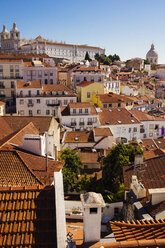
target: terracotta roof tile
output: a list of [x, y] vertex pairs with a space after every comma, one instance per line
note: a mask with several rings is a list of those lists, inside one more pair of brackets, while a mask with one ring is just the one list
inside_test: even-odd
[[4, 248], [7, 247], [24, 247], [28, 248], [37, 247], [57, 247], [56, 240], [56, 224], [55, 201], [55, 196], [54, 187], [44, 188], [40, 188], [34, 187], [30, 189], [21, 187], [17, 188], [9, 189], [0, 189], [0, 200], [1, 204], [0, 211], [1, 220], [0, 227], [1, 236], [0, 241], [0, 246]]
[[125, 189], [128, 190], [129, 190], [131, 179], [132, 175], [136, 175], [139, 181], [140, 179], [142, 183], [146, 189], [155, 188], [165, 188], [165, 176], [164, 178], [165, 173], [165, 169], [164, 165], [165, 161], [165, 156], [161, 156], [159, 157], [158, 157], [150, 159], [144, 161], [144, 164], [141, 165], [136, 167], [134, 166], [124, 166], [123, 169], [124, 181]]
[[10, 186], [23, 186], [40, 185], [42, 184], [40, 180], [35, 176], [31, 169], [29, 169], [27, 165], [23, 162], [18, 153], [15, 151], [0, 150], [0, 185], [1, 187]]
[[94, 135], [97, 136], [113, 136], [113, 135], [110, 129], [108, 128], [94, 128]]
[[98, 94], [99, 97], [101, 102], [104, 103], [115, 103], [128, 102], [132, 102], [132, 100], [128, 97], [124, 95], [120, 95], [112, 93], [108, 94]]
[[94, 83], [96, 82], [88, 82], [90, 81], [86, 82], [88, 81], [84, 81], [80, 83], [76, 86], [81, 87], [85, 87]]
[[135, 117], [131, 115], [131, 114], [127, 109], [123, 108], [112, 108], [110, 109], [102, 109], [102, 112], [99, 112], [99, 118], [101, 125], [115, 125], [132, 124], [136, 124], [140, 123]]
[[165, 119], [160, 117], [152, 116], [146, 113], [139, 110], [137, 110], [133, 109], [135, 110], [130, 110], [131, 114], [135, 116], [139, 121], [165, 121]]
[[39, 81], [17, 81], [17, 88], [41, 88], [41, 82]]
[[76, 132], [70, 131], [68, 131], [66, 132], [65, 143], [81, 143], [81, 142], [83, 143], [94, 142], [93, 136], [93, 132], [89, 131], [74, 131]]
[[76, 95], [72, 92], [74, 91], [72, 91], [64, 85], [62, 84], [58, 84], [54, 85], [43, 85], [42, 88], [42, 93], [51, 92], [66, 92], [62, 95], [66, 94], [66, 96], [74, 96]]
[[4, 117], [0, 117], [0, 129], [1, 127], [1, 122], [3, 126], [4, 125], [5, 125], [11, 129], [9, 130], [13, 130], [13, 132], [16, 132], [24, 127], [29, 123], [32, 122], [37, 129], [38, 129], [40, 134], [42, 134], [46, 131], [48, 131], [52, 117], [30, 117], [10, 116], [2, 116]]

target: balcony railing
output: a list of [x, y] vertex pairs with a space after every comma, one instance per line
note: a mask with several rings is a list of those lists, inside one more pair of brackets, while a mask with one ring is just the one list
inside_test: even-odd
[[32, 103], [28, 103], [27, 106], [29, 107], [33, 107], [35, 105]]
[[0, 88], [5, 88], [5, 85], [0, 85]]
[[94, 123], [92, 122], [88, 122], [87, 125], [92, 125]]
[[74, 122], [70, 124], [72, 125], [70, 126], [76, 126], [76, 122]]
[[79, 125], [82, 126], [86, 123], [83, 122], [79, 122]]
[[56, 106], [60, 106], [60, 103], [47, 103], [47, 106], [53, 106], [51, 107]]
[[7, 76], [3, 76], [1, 77], [0, 78], [3, 79], [23, 79], [23, 77], [21, 76], [15, 76], [17, 77], [12, 76], [8, 77]]

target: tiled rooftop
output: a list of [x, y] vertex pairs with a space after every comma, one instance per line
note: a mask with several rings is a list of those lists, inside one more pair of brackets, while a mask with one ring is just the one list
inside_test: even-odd
[[133, 116], [132, 116], [130, 112], [124, 108], [113, 108], [109, 109], [102, 109], [102, 112], [99, 112], [99, 118], [101, 125], [115, 125], [132, 124], [137, 124], [140, 122]]
[[135, 223], [135, 221], [128, 222], [130, 221], [124, 222], [116, 221], [114, 222], [110, 221], [111, 228], [115, 236], [116, 241], [125, 241], [142, 240], [161, 239], [165, 239], [165, 221], [163, 220], [144, 220], [138, 221], [138, 219]]
[[77, 143], [84, 142], [82, 143], [87, 142], [85, 143], [90, 142], [94, 142], [93, 136], [93, 132], [89, 131], [79, 131], [71, 132], [73, 131], [68, 131], [66, 132], [65, 143]]
[[42, 88], [42, 93], [51, 92], [65, 92], [68, 94], [65, 96], [73, 96], [75, 95], [69, 88], [62, 84], [58, 84], [54, 85], [53, 84], [49, 85], [43, 85]]
[[113, 136], [113, 135], [110, 129], [108, 128], [94, 128], [94, 135], [97, 136]]
[[128, 97], [124, 95], [119, 95], [112, 93], [108, 94], [98, 94], [99, 97], [101, 102], [104, 103], [114, 103], [127, 102], [131, 102], [132, 100]]
[[165, 156], [162, 156], [158, 157], [150, 159], [144, 161], [144, 164], [143, 164], [139, 166], [124, 166], [123, 168], [124, 180], [125, 190], [129, 190], [130, 186], [131, 179], [132, 175], [136, 175], [138, 179], [143, 184], [146, 189], [163, 188], [165, 188]]
[[36, 177], [32, 171], [21, 159], [17, 152], [15, 151], [0, 150], [0, 187], [17, 186], [27, 186], [38, 185], [42, 185], [42, 182]]
[[39, 81], [17, 81], [17, 88], [41, 88], [41, 82]]
[[57, 248], [56, 239], [56, 225], [55, 202], [55, 196], [54, 187], [43, 188], [31, 187], [24, 187], [20, 188], [18, 187], [16, 188], [12, 188], [0, 189], [0, 247], [5, 248], [9, 247], [14, 248], [19, 248], [23, 247], [30, 248], [36, 247], [45, 248]]
[[[16, 132], [26, 126], [28, 123], [32, 122], [37, 129], [38, 129], [40, 134], [42, 134], [46, 131], [48, 131], [52, 117], [32, 117], [24, 116], [26, 117], [14, 116], [2, 116], [4, 117], [0, 117], [0, 129], [2, 124], [3, 125], [5, 129], [5, 126], [9, 134], [11, 134], [11, 132]], [[3, 130], [2, 133], [6, 133], [6, 129], [5, 132]], [[8, 135], [3, 135], [6, 136]], [[1, 131], [0, 133], [1, 135]]]
[[165, 121], [165, 119], [160, 117], [152, 116], [146, 113], [139, 110], [130, 110], [131, 114], [135, 116], [139, 121]]

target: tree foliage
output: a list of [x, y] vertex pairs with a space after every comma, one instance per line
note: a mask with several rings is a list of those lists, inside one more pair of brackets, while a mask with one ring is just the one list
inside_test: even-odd
[[89, 55], [88, 51], [87, 51], [85, 56], [85, 60], [88, 60], [89, 62], [92, 61], [92, 60]]
[[114, 146], [106, 157], [104, 158], [103, 163], [104, 167], [103, 168], [103, 181], [105, 188], [109, 190], [114, 193], [118, 191], [119, 186], [123, 181], [123, 166], [134, 162], [134, 158], [136, 154], [143, 154], [143, 152], [140, 148], [136, 147], [136, 148], [131, 145], [125, 145], [121, 143], [117, 144], [119, 145]]
[[80, 168], [82, 167], [82, 163], [79, 156], [77, 154], [74, 150], [71, 150], [67, 148], [64, 150], [63, 150], [60, 156], [60, 160], [66, 161], [65, 162], [64, 166], [62, 170], [64, 182], [64, 190], [65, 192], [72, 191], [75, 189], [78, 177], [78, 176], [80, 173]]
[[101, 63], [103, 63], [105, 65], [109, 65], [115, 61], [120, 60], [120, 57], [117, 55], [116, 54], [107, 56], [103, 54], [100, 55], [97, 53], [96, 52], [95, 59]]

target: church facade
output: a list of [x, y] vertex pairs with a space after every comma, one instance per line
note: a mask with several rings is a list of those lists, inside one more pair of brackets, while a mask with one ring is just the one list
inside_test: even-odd
[[56, 58], [63, 59], [71, 63], [75, 62], [76, 63], [80, 62], [85, 59], [86, 51], [89, 55], [91, 59], [94, 59], [96, 53], [101, 54], [105, 54], [105, 49], [103, 49], [99, 47], [90, 46], [86, 45], [77, 45], [62, 43], [55, 42], [47, 40], [39, 36], [35, 39], [28, 40], [24, 39], [20, 40], [20, 32], [17, 28], [15, 23], [13, 24], [13, 28], [9, 33], [7, 30], [5, 24], [1, 33], [1, 47], [0, 51], [3, 52], [14, 52], [27, 53], [42, 54], [46, 54], [51, 57]]

